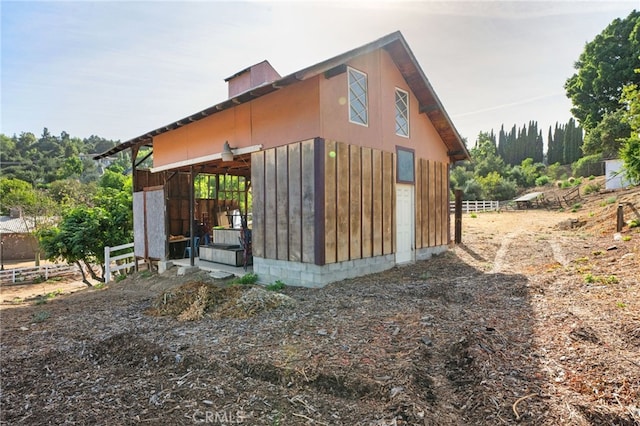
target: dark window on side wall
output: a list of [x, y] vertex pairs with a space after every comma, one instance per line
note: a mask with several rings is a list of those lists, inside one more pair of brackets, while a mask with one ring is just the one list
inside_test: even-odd
[[414, 159], [415, 155], [414, 150], [407, 148], [397, 147], [397, 183], [415, 183], [415, 163]]

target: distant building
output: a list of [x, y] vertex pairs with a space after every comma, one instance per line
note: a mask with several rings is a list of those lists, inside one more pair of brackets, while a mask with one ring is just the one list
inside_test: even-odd
[[2, 260], [33, 260], [38, 247], [38, 241], [29, 231], [33, 229], [34, 225], [32, 220], [23, 216], [20, 209], [16, 208], [12, 208], [9, 216], [0, 216], [0, 240], [2, 244]]
[[626, 187], [632, 185], [632, 182], [627, 179], [624, 173], [623, 166], [623, 161], [620, 159], [611, 159], [605, 161], [605, 171], [606, 175], [605, 188], [608, 190], [618, 189]]

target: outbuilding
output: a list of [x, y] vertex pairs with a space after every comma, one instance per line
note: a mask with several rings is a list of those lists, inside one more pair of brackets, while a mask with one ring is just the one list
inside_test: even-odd
[[[134, 216], [135, 252], [138, 257], [163, 261], [186, 253], [181, 244], [200, 244], [190, 255], [214, 261], [218, 255], [235, 251], [234, 235], [251, 236], [253, 270], [262, 282], [282, 281], [287, 284], [315, 287], [422, 259], [447, 250], [450, 239], [449, 198], [449, 166], [456, 161], [469, 159], [469, 152], [400, 31], [395, 32], [370, 43], [294, 73], [281, 77], [266, 60], [227, 77], [228, 100], [125, 142], [94, 158], [106, 157], [131, 148], [134, 167]], [[140, 167], [150, 155], [154, 164], [146, 171]], [[234, 264], [239, 256], [228, 256]]]

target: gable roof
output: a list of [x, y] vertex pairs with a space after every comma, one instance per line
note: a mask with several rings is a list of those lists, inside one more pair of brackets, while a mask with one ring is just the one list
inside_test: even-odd
[[470, 156], [460, 136], [400, 31], [396, 31], [379, 39], [281, 78], [273, 82], [264, 83], [210, 107], [184, 118], [124, 142], [109, 150], [92, 158], [99, 159], [135, 146], [151, 146], [153, 137], [207, 117], [214, 114], [273, 92], [290, 85], [325, 73], [329, 75], [340, 73], [349, 61], [356, 57], [384, 48], [389, 54], [419, 102], [420, 112], [427, 115], [447, 147], [449, 157], [454, 161], [469, 159]]

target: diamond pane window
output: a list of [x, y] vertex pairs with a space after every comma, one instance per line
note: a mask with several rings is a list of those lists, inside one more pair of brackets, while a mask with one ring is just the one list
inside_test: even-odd
[[367, 83], [367, 75], [354, 69], [349, 68], [348, 73], [349, 99], [349, 120], [354, 123], [364, 125], [368, 125], [368, 106]]
[[400, 89], [396, 89], [395, 94], [395, 122], [396, 134], [400, 136], [409, 137], [409, 126], [408, 103], [408, 93]]

